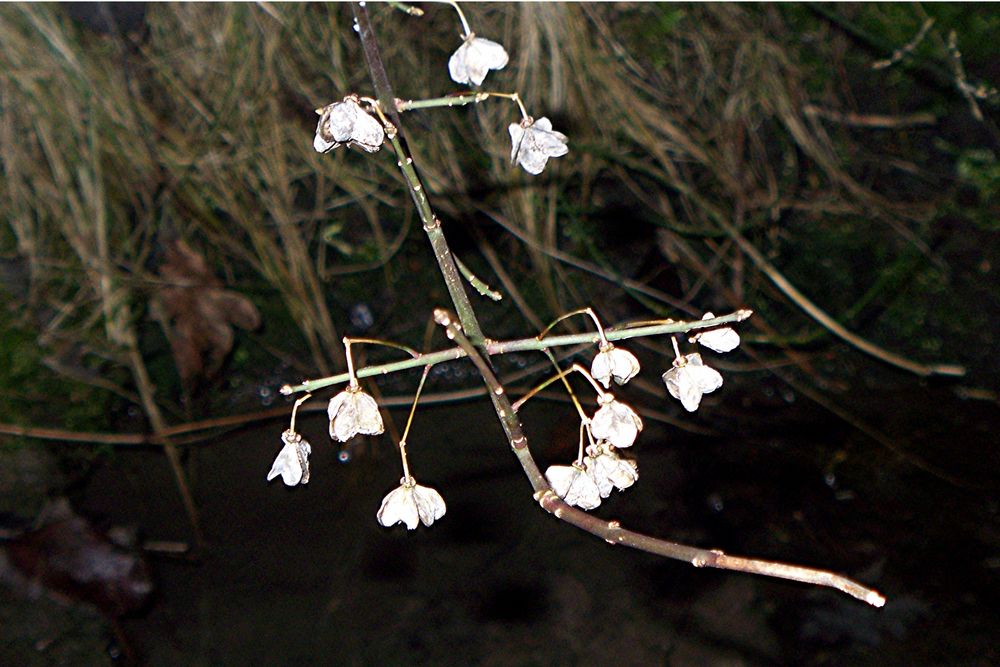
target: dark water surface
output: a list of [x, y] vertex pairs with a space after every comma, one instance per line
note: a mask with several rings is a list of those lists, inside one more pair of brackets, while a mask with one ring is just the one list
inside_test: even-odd
[[[901, 411], [918, 398], [901, 394], [885, 402], [916, 433], [941, 445], [922, 454], [952, 470], [971, 488], [955, 487], [803, 402], [766, 404], [767, 393], [728, 396], [726, 402], [741, 402], [760, 418], [738, 438], [702, 438], [650, 424], [633, 449], [642, 474], [636, 487], [609, 500], [594, 513], [668, 539], [735, 553], [829, 568], [858, 578], [888, 595], [889, 604], [879, 611], [834, 591], [735, 573], [695, 570], [690, 565], [608, 545], [550, 517], [538, 508], [488, 406], [483, 403], [421, 409], [410, 437], [413, 474], [445, 496], [449, 513], [430, 530], [382, 529], [374, 519], [382, 496], [399, 482], [399, 464], [386, 438], [357, 448], [351, 463], [341, 463], [320, 417], [306, 416], [301, 430], [314, 444], [309, 486], [290, 489], [263, 481], [279, 445], [280, 423], [237, 433], [193, 453], [195, 486], [211, 548], [201, 564], [154, 559], [160, 594], [146, 617], [126, 621], [127, 631], [150, 664], [428, 664], [545, 665], [998, 664], [1000, 537], [997, 498], [982, 470], [996, 470], [996, 452], [986, 434], [996, 406], [958, 401], [948, 389], [923, 391], [924, 411]], [[188, 539], [184, 518], [165, 460], [155, 452], [122, 454], [90, 483], [84, 510], [141, 525], [150, 539]], [[562, 405], [540, 404], [524, 411], [541, 466], [572, 458], [575, 421]], [[962, 410], [949, 426], [934, 417], [942, 410]]]

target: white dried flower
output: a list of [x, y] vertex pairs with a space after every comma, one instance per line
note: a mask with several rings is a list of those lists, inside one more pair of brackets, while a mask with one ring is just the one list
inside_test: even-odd
[[[740, 343], [740, 338], [738, 334], [734, 329], [727, 327], [723, 327], [700, 332], [689, 338], [689, 343], [698, 343], [718, 353], [724, 353], [734, 350]], [[706, 320], [715, 318], [713, 313], [707, 312], [702, 319]]]
[[575, 464], [567, 466], [554, 465], [547, 469], [545, 475], [555, 492], [559, 496], [568, 504], [586, 510], [594, 509], [600, 505], [602, 496], [595, 481], [582, 466]]
[[284, 445], [277, 456], [270, 471], [267, 476], [267, 482], [280, 475], [287, 486], [294, 486], [301, 483], [306, 484], [309, 480], [309, 466], [308, 457], [311, 453], [311, 446], [301, 435], [291, 430], [285, 430], [281, 436]]
[[643, 426], [642, 420], [636, 412], [627, 405], [618, 401], [610, 394], [604, 394], [597, 400], [601, 406], [597, 411], [591, 421], [590, 428], [592, 435], [599, 440], [605, 440], [616, 447], [625, 448], [632, 445]]
[[685, 356], [681, 359], [675, 359], [672, 368], [663, 374], [662, 378], [670, 394], [681, 401], [684, 408], [690, 412], [697, 410], [703, 394], [712, 392], [722, 386], [723, 382], [722, 376], [715, 370], [704, 365], [700, 354], [693, 353]]
[[617, 384], [622, 385], [626, 383], [640, 371], [640, 365], [637, 359], [632, 353], [608, 343], [605, 347], [601, 348], [592, 363], [591, 376], [605, 387], [609, 389], [612, 377]]
[[584, 461], [588, 472], [598, 487], [601, 497], [605, 498], [609, 496], [612, 488], [624, 490], [633, 485], [638, 479], [637, 465], [633, 460], [620, 458], [613, 446], [603, 442], [587, 448], [588, 455]]
[[564, 155], [568, 152], [567, 139], [566, 135], [552, 130], [551, 121], [544, 116], [536, 121], [529, 117], [518, 123], [510, 123], [509, 130], [512, 142], [511, 164], [519, 164], [529, 173], [536, 175], [541, 173], [550, 157], [558, 157]]
[[330, 436], [341, 442], [345, 442], [357, 434], [374, 435], [383, 433], [384, 425], [375, 399], [357, 387], [349, 387], [331, 399], [328, 408], [328, 414], [330, 421], [329, 428]]
[[499, 70], [506, 66], [510, 58], [502, 45], [484, 38], [476, 37], [474, 33], [469, 33], [462, 45], [456, 50], [449, 60], [449, 72], [452, 79], [459, 84], [481, 85], [489, 70]]
[[378, 151], [384, 142], [385, 134], [381, 123], [362, 108], [356, 95], [347, 95], [342, 102], [334, 103], [317, 110], [320, 117], [314, 139], [314, 149], [321, 153], [329, 152], [344, 143], [356, 146], [370, 153]]
[[390, 527], [401, 522], [410, 530], [416, 529], [421, 521], [425, 526], [430, 526], [446, 514], [446, 505], [442, 497], [435, 489], [417, 484], [413, 477], [401, 479], [401, 485], [385, 496], [377, 513], [377, 520], [383, 527]]

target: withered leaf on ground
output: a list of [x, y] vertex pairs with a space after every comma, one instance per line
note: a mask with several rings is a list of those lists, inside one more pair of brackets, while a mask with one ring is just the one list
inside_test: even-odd
[[181, 239], [168, 244], [159, 273], [164, 282], [155, 299], [159, 317], [165, 328], [179, 374], [185, 386], [189, 389], [201, 378], [210, 378], [218, 372], [225, 358], [232, 349], [234, 338], [233, 325], [248, 330], [256, 329], [262, 323], [259, 311], [247, 297], [225, 288], [221, 280], [214, 275], [203, 256], [192, 249]]

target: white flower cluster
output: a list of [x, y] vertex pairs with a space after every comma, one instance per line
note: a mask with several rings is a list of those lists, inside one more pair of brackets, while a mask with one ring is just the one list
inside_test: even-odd
[[[382, 124], [361, 106], [361, 97], [352, 93], [340, 101], [316, 110], [320, 117], [314, 139], [314, 149], [321, 153], [327, 153], [343, 144], [357, 147], [368, 152], [377, 152], [385, 141], [385, 130]], [[497, 96], [517, 100], [523, 116], [521, 123], [510, 123], [509, 130], [512, 142], [511, 165], [521, 165], [529, 174], [540, 175], [550, 158], [566, 155], [568, 151], [566, 135], [553, 130], [551, 122], [546, 116], [535, 120], [527, 114], [517, 94], [483, 93], [484, 97]], [[509, 63], [509, 54], [500, 43], [477, 36], [473, 31], [468, 31], [459, 47], [449, 58], [448, 68], [451, 79], [462, 85], [481, 86], [489, 71], [502, 69]]]
[[[585, 431], [592, 442], [572, 465], [553, 465], [547, 469], [545, 475], [555, 492], [568, 504], [586, 510], [594, 509], [616, 488], [621, 491], [633, 485], [638, 479], [637, 465], [633, 460], [621, 458], [616, 450], [632, 446], [643, 427], [643, 421], [633, 409], [607, 392], [600, 392], [598, 398], [598, 409], [592, 418], [585, 420], [581, 436]], [[640, 366], [636, 356], [604, 340], [591, 365], [590, 377], [608, 389], [612, 380], [623, 386], [640, 371]]]
[[[552, 465], [545, 474], [553, 489], [567, 504], [588, 510], [598, 507], [614, 488], [625, 490], [639, 479], [635, 461], [619, 457], [618, 450], [632, 446], [643, 427], [642, 420], [632, 408], [597, 387], [597, 382], [606, 389], [614, 382], [622, 386], [638, 374], [641, 365], [634, 355], [607, 342], [601, 329], [601, 346], [590, 367], [590, 375], [598, 391], [598, 409], [591, 419], [585, 418], [581, 438], [585, 431], [592, 442], [584, 451], [582, 443], [580, 457], [570, 465]], [[722, 387], [722, 377], [717, 371], [705, 365], [699, 353], [681, 355], [674, 339], [676, 356], [671, 369], [661, 376], [670, 394], [681, 401], [684, 408], [693, 412], [698, 408], [703, 395]], [[741, 343], [738, 334], [730, 327], [719, 327], [700, 331], [688, 340], [720, 353], [732, 351]], [[707, 312], [702, 320], [710, 320], [716, 316]]]
[[568, 466], [554, 465], [547, 469], [545, 475], [557, 495], [564, 499], [567, 504], [588, 510], [598, 507], [603, 499], [609, 496], [613, 488], [623, 491], [633, 485], [638, 479], [637, 465], [633, 460], [620, 458], [613, 445], [602, 442], [588, 447], [581, 463], [577, 461]]

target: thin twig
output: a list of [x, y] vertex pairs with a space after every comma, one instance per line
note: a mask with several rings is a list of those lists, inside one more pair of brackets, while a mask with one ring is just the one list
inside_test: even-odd
[[[665, 321], [644, 326], [621, 325], [603, 330], [608, 342], [634, 338], [681, 333], [742, 321], [748, 318], [751, 311], [739, 310], [732, 313], [705, 320], [685, 321]], [[587, 333], [549, 336], [541, 340], [535, 337], [505, 341], [486, 341], [484, 349], [489, 356], [515, 352], [534, 351], [583, 344], [597, 345], [600, 341], [600, 336], [596, 331]], [[354, 373], [358, 378], [384, 375], [425, 365], [432, 365], [461, 358], [467, 355], [461, 347], [454, 347], [449, 349], [423, 354], [410, 359], [360, 368]], [[285, 395], [306, 391], [311, 392], [348, 381], [350, 377], [346, 372], [324, 378], [304, 381], [296, 386], [286, 385], [279, 390]]]
[[905, 45], [895, 50], [890, 58], [877, 61], [871, 65], [872, 69], [883, 69], [891, 66], [899, 62], [905, 57], [914, 51], [917, 46], [923, 41], [929, 29], [933, 26], [935, 19], [928, 17], [924, 22], [915, 37]]
[[484, 358], [465, 336], [448, 312], [438, 308], [435, 312], [435, 321], [445, 327], [449, 337], [465, 350], [486, 384], [510, 444], [534, 490], [534, 497], [541, 507], [557, 518], [597, 536], [612, 544], [620, 544], [651, 553], [688, 562], [697, 567], [708, 567], [745, 572], [834, 588], [876, 607], [884, 606], [886, 599], [880, 593], [849, 578], [828, 571], [771, 561], [728, 555], [719, 550], [708, 550], [663, 540], [622, 528], [620, 522], [603, 520], [570, 506], [554, 492], [535, 462], [528, 448], [528, 441], [516, 413], [511, 408], [504, 389]]

